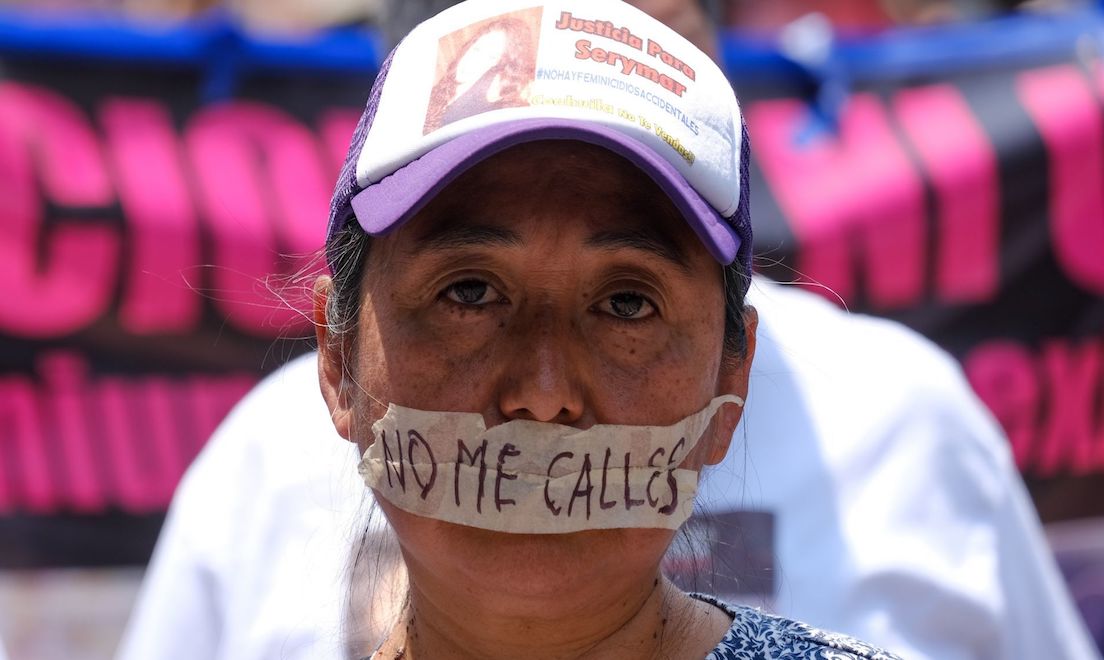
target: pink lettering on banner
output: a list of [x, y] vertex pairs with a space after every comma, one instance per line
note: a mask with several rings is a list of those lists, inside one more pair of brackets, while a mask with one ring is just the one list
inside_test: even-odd
[[98, 408], [104, 436], [104, 445], [101, 449], [105, 454], [112, 469], [113, 493], [117, 502], [123, 510], [133, 513], [144, 513], [156, 510], [158, 504], [153, 492], [153, 483], [171, 480], [173, 475], [159, 472], [157, 464], [142, 466], [138, 457], [140, 450], [139, 443], [147, 440], [135, 437], [133, 416], [137, 413], [132, 406], [135, 394], [122, 378], [105, 378], [98, 384], [95, 404]]
[[809, 137], [809, 144], [797, 144], [798, 131], [809, 122], [807, 106], [797, 100], [775, 100], [753, 103], [746, 114], [761, 169], [798, 241], [798, 268], [803, 275], [828, 287], [845, 300], [852, 301], [857, 291], [855, 267], [862, 265], [865, 290], [873, 307], [884, 309], [905, 307], [921, 300], [924, 290], [925, 238], [924, 185], [897, 140], [880, 101], [872, 95], [861, 94], [851, 98], [842, 116], [839, 135], [820, 134]]
[[47, 459], [47, 450], [41, 416], [33, 386], [24, 379], [16, 377], [0, 378], [0, 429], [4, 430], [0, 435], [0, 499], [0, 515], [21, 511], [34, 514], [50, 513], [54, 511], [58, 499]]
[[1035, 453], [1036, 426], [1039, 414], [1041, 393], [1032, 356], [1025, 348], [1012, 341], [993, 341], [975, 348], [964, 361], [964, 369], [968, 379], [978, 396], [994, 414], [1003, 427], [1010, 441], [1016, 463], [1022, 471], [1031, 471]]
[[1104, 344], [1099, 340], [1073, 341], [1063, 338], [1046, 342], [1038, 356], [1012, 341], [993, 341], [976, 348], [965, 360], [966, 373], [976, 392], [994, 413], [1009, 436], [1017, 464], [1022, 472], [1044, 478], [1104, 472], [1104, 419], [1100, 418], [1100, 407], [1104, 402]]
[[1102, 344], [1095, 342], [1072, 344], [1067, 340], [1057, 340], [1044, 345], [1041, 361], [1050, 403], [1041, 428], [1041, 447], [1038, 457], [1037, 470], [1041, 475], [1050, 476], [1061, 474], [1086, 474], [1104, 470], [1104, 422], [1096, 422], [1096, 406], [1101, 402], [1102, 384]]
[[0, 515], [17, 512], [48, 516], [62, 512], [102, 513], [115, 506], [134, 513], [164, 511], [185, 468], [222, 417], [257, 380], [249, 375], [205, 375], [179, 379], [156, 376], [88, 378], [89, 363], [78, 353], [56, 352], [48, 353], [36, 362], [37, 382], [33, 375], [8, 376], [0, 379]]
[[179, 432], [180, 424], [174, 410], [173, 402], [176, 397], [171, 384], [166, 378], [155, 377], [146, 380], [139, 396], [144, 399], [146, 419], [150, 432], [147, 437], [150, 464], [148, 470], [169, 477], [149, 483], [151, 501], [161, 504], [170, 501], [177, 481], [182, 474], [186, 466], [183, 455], [183, 443]]
[[346, 108], [331, 108], [322, 113], [319, 120], [318, 129], [327, 157], [327, 172], [332, 174], [330, 179], [336, 179], [339, 171], [344, 162], [350, 147], [351, 139], [362, 112]]
[[39, 179], [46, 195], [58, 205], [84, 207], [104, 206], [114, 201], [112, 188], [97, 139], [86, 117], [71, 101], [53, 91], [12, 82], [0, 83], [0, 93], [5, 101], [3, 114], [13, 123], [8, 126], [23, 135], [12, 136], [24, 140], [23, 148], [39, 159]]
[[192, 270], [201, 262], [198, 223], [184, 176], [177, 141], [167, 109], [158, 100], [110, 99], [103, 103], [99, 113], [117, 176], [119, 196], [129, 224], [130, 258], [125, 290], [119, 313], [120, 324], [127, 332], [137, 335], [188, 331], [198, 325], [201, 312], [200, 299], [187, 284], [199, 274]]
[[[330, 183], [323, 174], [318, 146], [310, 132], [292, 118], [276, 108], [248, 102], [233, 102], [202, 109], [187, 127], [186, 144], [194, 165], [201, 205], [214, 238], [215, 263], [210, 274], [213, 299], [231, 324], [250, 334], [269, 337], [306, 324], [305, 309], [294, 309], [279, 295], [267, 291], [271, 283], [280, 292], [286, 283], [270, 281], [270, 274], [292, 274], [302, 269], [324, 241]], [[310, 298], [305, 295], [289, 303], [304, 306]]]
[[1049, 167], [1051, 231], [1055, 255], [1059, 263], [1073, 282], [1095, 294], [1104, 294], [1104, 161], [1104, 128], [1100, 107], [1084, 75], [1072, 64], [1022, 72], [1017, 79], [1017, 90], [1021, 101], [1037, 127], [1047, 148]]
[[67, 353], [53, 353], [42, 358], [39, 368], [46, 383], [54, 394], [50, 401], [56, 422], [55, 433], [49, 435], [52, 448], [51, 456], [65, 468], [64, 487], [68, 494], [67, 501], [72, 509], [81, 513], [101, 512], [105, 507], [106, 499], [101, 476], [96, 474], [97, 458], [93, 453], [89, 434], [92, 427], [92, 421], [85, 406], [84, 391], [87, 385], [87, 365], [78, 355]]
[[98, 207], [113, 201], [99, 145], [85, 117], [70, 102], [54, 93], [6, 81], [0, 84], [0, 193], [5, 211], [5, 227], [0, 236], [0, 280], [5, 288], [0, 300], [0, 329], [11, 335], [41, 339], [62, 336], [81, 329], [108, 309], [113, 295], [120, 248], [116, 230], [93, 220], [60, 220], [57, 226], [45, 230], [38, 189], [39, 183], [52, 201], [65, 206]]
[[941, 84], [901, 91], [894, 100], [895, 111], [901, 125], [932, 183], [935, 195], [935, 214], [938, 219], [936, 281], [941, 300], [951, 303], [983, 302], [992, 300], [998, 293], [999, 275], [1000, 219], [998, 161], [993, 147], [960, 91], [951, 85]]

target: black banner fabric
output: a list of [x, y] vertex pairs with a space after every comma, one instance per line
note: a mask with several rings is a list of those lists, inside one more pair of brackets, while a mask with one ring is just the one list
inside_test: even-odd
[[895, 318], [927, 335], [959, 358], [973, 387], [1003, 425], [1044, 521], [1104, 514], [1104, 478], [1104, 230], [1104, 124], [1101, 105], [1104, 77], [1077, 62], [1060, 61], [1012, 69], [988, 69], [950, 79], [901, 81], [854, 92], [843, 105], [834, 128], [817, 125], [805, 102], [791, 97], [760, 99], [747, 103], [747, 117], [755, 151], [756, 221], [766, 226], [757, 236], [761, 269], [777, 279], [815, 282], [820, 292], [851, 310]]
[[[97, 547], [103, 563], [142, 561], [177, 480], [222, 416], [262, 374], [309, 345], [294, 338], [310, 334], [301, 306], [318, 263], [330, 190], [370, 85], [371, 70], [239, 70], [233, 84], [213, 93], [208, 68], [191, 61], [155, 65], [135, 58], [43, 57], [11, 52], [0, 57], [0, 422], [0, 539], [0, 557], [14, 565], [82, 563], [80, 552], [27, 552], [65, 521], [81, 521], [72, 543]], [[1058, 56], [958, 68], [954, 73], [889, 75], [854, 81], [844, 100], [828, 109], [814, 103], [824, 81], [733, 72], [754, 144], [754, 214], [760, 270], [778, 279], [811, 281], [852, 310], [896, 318], [930, 336], [960, 359], [973, 386], [1003, 425], [1043, 517], [1052, 520], [1104, 515], [1104, 278], [1104, 75], [1078, 58], [1073, 47]]]

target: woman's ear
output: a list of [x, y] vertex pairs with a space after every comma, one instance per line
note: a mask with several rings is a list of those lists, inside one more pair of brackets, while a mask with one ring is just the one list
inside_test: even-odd
[[[746, 353], [742, 358], [727, 358], [722, 360], [718, 386], [718, 394], [735, 394], [746, 402], [748, 394], [750, 370], [756, 347], [756, 335], [758, 320], [757, 310], [748, 304], [743, 311]], [[713, 420], [713, 434], [711, 448], [706, 458], [706, 464], [715, 465], [723, 460], [729, 448], [733, 434], [742, 417], [744, 407], [733, 404], [724, 404], [718, 411]]]
[[327, 313], [328, 301], [333, 285], [331, 278], [327, 276], [319, 276], [313, 287], [313, 318], [318, 349], [318, 373], [321, 392], [330, 412], [331, 419], [339, 436], [351, 441], [351, 429], [352, 411], [348, 394], [345, 360], [347, 355], [346, 339], [336, 334], [330, 326]]

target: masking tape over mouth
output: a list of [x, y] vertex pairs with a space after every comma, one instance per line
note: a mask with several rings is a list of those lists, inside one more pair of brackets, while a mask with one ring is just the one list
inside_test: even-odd
[[391, 404], [383, 418], [373, 424], [373, 440], [358, 467], [366, 485], [395, 506], [416, 515], [499, 532], [542, 534], [618, 528], [677, 528], [691, 515], [699, 472], [680, 467], [705, 432], [718, 409], [727, 403], [743, 406], [743, 400], [733, 394], [714, 398], [706, 408], [670, 426], [596, 425], [586, 430], [555, 424], [516, 419], [487, 429], [481, 414], [422, 411]]

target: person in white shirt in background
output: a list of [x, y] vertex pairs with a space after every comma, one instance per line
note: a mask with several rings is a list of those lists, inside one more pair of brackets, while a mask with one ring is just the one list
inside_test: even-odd
[[[866, 639], [906, 657], [947, 660], [1041, 658], [1078, 660], [1098, 657], [1062, 583], [1003, 435], [968, 387], [956, 362], [929, 342], [895, 323], [845, 313], [811, 293], [756, 278], [748, 299], [760, 312], [758, 350], [753, 361], [747, 407], [726, 462], [705, 473], [700, 498], [703, 509], [689, 527], [706, 549], [735, 547], [743, 564], [758, 558], [760, 573], [727, 574], [724, 556], [672, 557], [672, 567], [692, 566], [687, 579], [712, 580], [718, 595], [766, 607], [785, 616]], [[118, 655], [123, 660], [190, 658], [344, 658], [350, 551], [359, 545], [372, 501], [356, 471], [356, 449], [335, 434], [318, 388], [314, 354], [293, 361], [260, 384], [230, 414], [185, 476], [176, 495]], [[690, 30], [701, 18], [695, 3], [641, 2], [659, 17]], [[404, 2], [405, 13], [423, 3]]]

